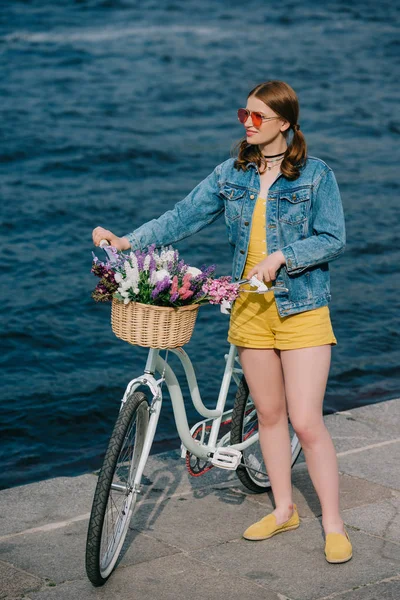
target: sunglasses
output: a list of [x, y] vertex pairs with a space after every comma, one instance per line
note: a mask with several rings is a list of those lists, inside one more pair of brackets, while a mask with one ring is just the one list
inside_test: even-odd
[[254, 127], [260, 127], [264, 121], [267, 121], [273, 119], [277, 119], [281, 118], [277, 116], [275, 117], [265, 117], [262, 113], [251, 111], [245, 108], [241, 108], [237, 110], [238, 119], [243, 125], [247, 120], [250, 115]]

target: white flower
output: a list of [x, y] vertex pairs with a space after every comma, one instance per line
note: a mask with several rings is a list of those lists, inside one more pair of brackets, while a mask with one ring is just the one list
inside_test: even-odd
[[149, 254], [147, 254], [144, 260], [143, 270], [148, 272], [149, 268], [151, 257]]
[[166, 263], [174, 259], [174, 250], [163, 250], [161, 253], [160, 258], [162, 261]]
[[167, 276], [171, 281], [171, 276], [168, 270], [164, 269], [162, 269], [160, 270], [155, 272], [156, 280], [158, 282], [164, 280]]
[[168, 249], [163, 248], [160, 253], [160, 255], [155, 255], [157, 267], [160, 267], [165, 268], [169, 265], [167, 264], [174, 259], [175, 253], [174, 249], [171, 247]]
[[156, 266], [159, 267], [163, 264], [163, 260], [161, 255], [156, 251], [154, 251], [153, 256], [154, 260], [155, 258]]
[[132, 286], [132, 282], [128, 279], [124, 279], [121, 283], [118, 289], [123, 290], [121, 291], [125, 291], [127, 290]]
[[115, 272], [114, 278], [117, 284], [118, 283], [122, 282], [123, 279], [122, 274], [117, 272], [116, 274]]
[[165, 269], [161, 269], [157, 271], [153, 271], [150, 278], [149, 277], [150, 284], [154, 286], [160, 281], [164, 280], [164, 278], [168, 277], [170, 282], [171, 281], [171, 277], [169, 272]]
[[124, 290], [131, 288], [129, 287], [137, 288], [139, 278], [139, 274], [136, 256], [135, 255], [131, 258], [132, 266], [129, 261], [124, 261], [125, 274], [126, 272], [126, 278], [119, 282]]
[[134, 253], [131, 257], [131, 264], [133, 268], [137, 268], [138, 264], [137, 258], [135, 254]]
[[194, 267], [188, 267], [187, 271], [185, 272], [189, 273], [195, 277], [203, 272], [201, 270]]
[[153, 286], [155, 286], [157, 282], [156, 275], [157, 272], [155, 271], [154, 270], [149, 278], [149, 283]]

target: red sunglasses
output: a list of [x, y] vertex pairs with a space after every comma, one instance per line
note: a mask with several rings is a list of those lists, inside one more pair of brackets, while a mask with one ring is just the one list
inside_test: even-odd
[[264, 121], [281, 118], [277, 116], [275, 117], [266, 117], [261, 113], [253, 111], [249, 111], [249, 109], [241, 108], [237, 110], [238, 119], [243, 125], [247, 120], [250, 115], [252, 122], [255, 127], [260, 127]]

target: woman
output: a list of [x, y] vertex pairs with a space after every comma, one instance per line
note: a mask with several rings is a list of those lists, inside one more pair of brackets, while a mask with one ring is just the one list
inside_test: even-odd
[[300, 526], [299, 515], [292, 499], [291, 456], [287, 415], [301, 442], [310, 476], [321, 503], [323, 528], [325, 533], [325, 556], [328, 562], [345, 562], [352, 557], [352, 547], [339, 512], [339, 480], [337, 459], [332, 440], [324, 424], [322, 407], [331, 362], [331, 346], [337, 343], [332, 328], [328, 305], [331, 298], [328, 262], [338, 257], [345, 248], [345, 225], [340, 193], [332, 170], [323, 160], [307, 155], [307, 145], [298, 123], [299, 109], [297, 95], [289, 85], [281, 81], [268, 81], [257, 86], [249, 93], [246, 108], [238, 110], [238, 117], [245, 127], [246, 137], [239, 145], [238, 157], [225, 161], [173, 208], [123, 237], [119, 237], [99, 226], [92, 232], [95, 245], [104, 237], [119, 249], [142, 248], [152, 243], [160, 246], [174, 243], [195, 233], [224, 214], [228, 237], [233, 253], [232, 280], [255, 276], [271, 287], [273, 281], [289, 291], [273, 291], [262, 294], [242, 294], [233, 305], [227, 341], [237, 345], [240, 361], [258, 414], [260, 443], [270, 480], [276, 508], [268, 515], [246, 529], [243, 535], [248, 540], [260, 540]]

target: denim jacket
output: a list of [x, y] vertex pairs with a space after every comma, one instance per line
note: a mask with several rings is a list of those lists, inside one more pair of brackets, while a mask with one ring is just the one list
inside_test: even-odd
[[[268, 254], [281, 249], [286, 261], [277, 271], [275, 285], [286, 287], [288, 291], [274, 291], [278, 312], [282, 317], [327, 305], [331, 299], [330, 286], [329, 262], [337, 258], [344, 250], [346, 241], [344, 216], [341, 198], [336, 178], [331, 168], [319, 158], [308, 156], [296, 180], [290, 181], [280, 173], [268, 190], [266, 209], [266, 238]], [[125, 236], [129, 241], [133, 250], [142, 249], [153, 243], [158, 247], [175, 243], [199, 231], [224, 214], [228, 240], [233, 254], [232, 281], [242, 279], [247, 253], [254, 207], [260, 191], [260, 177], [256, 163], [249, 163], [246, 171], [234, 169], [234, 158], [230, 158], [219, 165], [184, 198], [159, 217], [149, 221]]]

